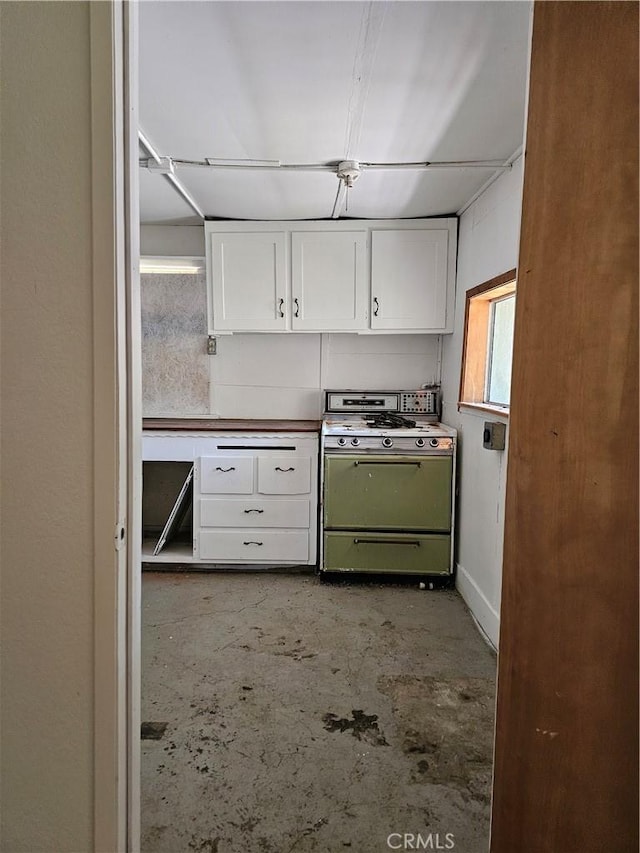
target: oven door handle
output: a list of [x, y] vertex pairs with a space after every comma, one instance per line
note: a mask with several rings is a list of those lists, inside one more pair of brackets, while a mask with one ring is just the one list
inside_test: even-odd
[[411, 465], [421, 467], [422, 462], [419, 460], [399, 460], [390, 459], [386, 460], [354, 460], [354, 466], [365, 465]]
[[381, 544], [402, 545], [408, 545], [417, 547], [421, 544], [419, 540], [403, 540], [374, 538], [354, 538], [354, 544]]

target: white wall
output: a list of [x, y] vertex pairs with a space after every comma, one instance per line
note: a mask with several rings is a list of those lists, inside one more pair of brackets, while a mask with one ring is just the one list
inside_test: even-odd
[[188, 256], [205, 257], [205, 251], [204, 226], [151, 226], [141, 225], [140, 230], [140, 255], [153, 257], [176, 256]]
[[[318, 419], [322, 410], [322, 390], [328, 388], [380, 389], [391, 388], [413, 388], [436, 380], [438, 367], [438, 336], [419, 335], [293, 334], [234, 334], [217, 338], [217, 354], [209, 357], [210, 399], [200, 414], [231, 418], [263, 418]], [[195, 255], [204, 253], [204, 228], [190, 226], [141, 226], [141, 254], [146, 255]], [[194, 416], [194, 411], [180, 411], [175, 401], [168, 398], [164, 410], [156, 395], [154, 409], [144, 414]]]
[[485, 450], [481, 447], [484, 421], [500, 419], [490, 414], [458, 410], [458, 404], [466, 291], [517, 266], [522, 193], [522, 158], [518, 158], [510, 171], [504, 174], [481, 195], [462, 215], [459, 230], [455, 325], [453, 335], [444, 337], [443, 358], [443, 421], [459, 429], [459, 483], [457, 553], [457, 587], [485, 632], [496, 647], [498, 643], [506, 470], [506, 452]]
[[222, 417], [318, 419], [322, 411], [322, 390], [328, 388], [378, 389], [407, 387], [416, 388], [426, 382], [432, 382], [436, 374], [438, 342], [437, 336], [399, 335], [359, 336], [354, 334], [294, 334], [290, 335], [243, 335], [221, 336], [218, 340], [218, 355], [211, 358], [211, 411]]
[[[92, 106], [91, 81], [111, 73], [91, 52], [90, 2], [68, 3], [1, 3], [1, 179], [2, 183], [1, 366], [2, 491], [1, 536], [1, 779], [2, 815], [0, 849], [17, 853], [89, 851], [94, 849], [94, 793], [114, 780], [94, 777], [94, 768], [105, 769], [94, 743], [95, 686], [110, 683], [109, 656], [104, 654], [105, 667], [94, 681], [95, 613], [110, 608], [107, 600], [94, 610], [96, 585], [111, 589], [97, 569], [104, 568], [114, 577], [115, 500], [99, 519], [93, 510], [111, 503], [118, 473], [113, 448], [116, 426], [110, 397], [116, 393], [114, 354], [106, 342], [114, 339], [112, 256], [94, 211], [113, 206], [110, 165], [97, 169], [92, 181], [92, 143], [97, 143], [96, 128], [109, 129], [109, 99]], [[93, 264], [94, 237], [109, 258], [97, 273]], [[114, 743], [107, 743], [104, 751], [113, 766]], [[93, 417], [99, 400], [105, 415], [99, 422]], [[106, 813], [114, 804], [103, 800], [96, 811]], [[107, 285], [99, 294], [93, 287], [98, 279]]]

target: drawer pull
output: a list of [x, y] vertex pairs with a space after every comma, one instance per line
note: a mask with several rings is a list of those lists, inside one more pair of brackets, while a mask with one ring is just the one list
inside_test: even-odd
[[[219, 451], [234, 450], [264, 450], [266, 445], [237, 444], [226, 445], [218, 444], [217, 449]], [[297, 449], [295, 445], [270, 445], [269, 450], [295, 451]]]
[[262, 546], [263, 544], [263, 542], [253, 541], [244, 541], [243, 543], [245, 546], [252, 545]]
[[246, 509], [245, 508], [244, 513], [257, 513], [261, 514], [265, 511], [262, 509], [250, 508], [252, 509]]
[[236, 470], [234, 466], [227, 468], [223, 468], [218, 466], [214, 469], [217, 471], [223, 472], [225, 473], [230, 472]]
[[354, 461], [354, 466], [365, 465], [411, 465], [421, 467], [421, 461], [415, 460], [399, 460], [390, 459], [386, 460], [358, 460]]
[[421, 544], [419, 540], [407, 540], [385, 539], [375, 538], [377, 539], [372, 539], [354, 538], [354, 544], [381, 544], [402, 545], [409, 545], [417, 547]]
[[275, 467], [275, 470], [281, 472], [290, 472], [295, 470], [295, 468], [293, 467], [283, 468], [279, 467]]

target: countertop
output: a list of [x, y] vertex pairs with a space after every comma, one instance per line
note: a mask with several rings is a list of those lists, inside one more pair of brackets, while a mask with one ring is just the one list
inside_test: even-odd
[[279, 420], [257, 419], [228, 419], [206, 418], [143, 418], [143, 430], [186, 431], [236, 431], [234, 430], [265, 432], [319, 432], [321, 425], [320, 420]]

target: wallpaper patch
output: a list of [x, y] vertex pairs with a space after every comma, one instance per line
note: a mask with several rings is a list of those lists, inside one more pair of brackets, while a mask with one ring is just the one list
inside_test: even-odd
[[143, 414], [148, 417], [158, 415], [209, 415], [209, 366], [206, 351], [207, 328], [206, 313], [206, 275], [142, 274], [141, 279], [142, 350], [142, 374]]

